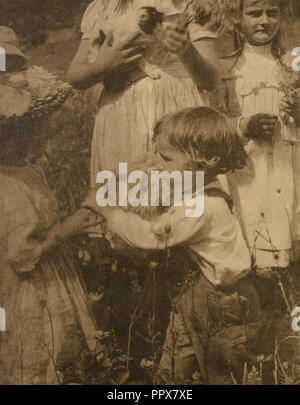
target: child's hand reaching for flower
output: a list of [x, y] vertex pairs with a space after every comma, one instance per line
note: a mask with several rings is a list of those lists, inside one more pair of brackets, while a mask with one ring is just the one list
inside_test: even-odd
[[249, 117], [242, 117], [240, 123], [240, 128], [244, 136], [251, 139], [256, 139], [271, 140], [276, 128], [278, 121], [278, 116], [269, 114], [260, 113]]
[[104, 218], [100, 215], [96, 214], [92, 211], [88, 209], [82, 208], [71, 215], [65, 219], [62, 223], [58, 223], [53, 227], [49, 231], [46, 237], [43, 248], [44, 251], [49, 249], [61, 242], [62, 242], [74, 236], [84, 232], [88, 228], [104, 223]]

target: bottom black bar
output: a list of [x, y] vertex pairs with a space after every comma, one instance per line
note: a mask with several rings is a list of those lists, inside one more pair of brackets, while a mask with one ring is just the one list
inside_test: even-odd
[[[257, 401], [260, 395], [267, 394], [269, 399], [273, 395], [279, 400], [287, 401], [290, 395], [300, 393], [299, 386], [196, 386], [144, 386], [140, 385], [126, 386], [90, 386], [70, 385], [68, 386], [0, 386], [0, 398], [5, 394], [8, 398], [12, 398], [16, 395], [31, 394], [30, 399], [36, 400], [58, 398], [70, 401], [74, 395], [75, 400], [85, 402], [90, 401], [97, 404], [103, 401], [130, 401], [130, 403], [142, 404], [158, 400], [163, 401], [197, 401], [205, 403], [214, 399], [219, 399], [223, 401], [227, 398], [232, 400], [240, 398], [239, 394], [244, 395], [244, 399]], [[93, 398], [89, 395], [93, 395]]]

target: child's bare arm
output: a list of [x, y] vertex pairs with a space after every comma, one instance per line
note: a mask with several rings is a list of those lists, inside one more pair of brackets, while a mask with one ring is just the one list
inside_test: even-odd
[[97, 215], [88, 209], [82, 208], [71, 215], [65, 219], [62, 223], [58, 223], [53, 227], [49, 231], [43, 244], [43, 251], [48, 250], [54, 246], [74, 236], [83, 232], [90, 227], [95, 226], [104, 222], [104, 218], [99, 215]]
[[219, 71], [219, 63], [216, 48], [215, 41], [211, 39], [203, 39], [189, 44], [180, 55], [182, 61], [185, 67], [191, 76], [195, 81], [198, 87], [202, 90], [206, 90], [211, 91], [216, 87], [218, 80], [220, 72]]
[[219, 74], [219, 64], [218, 55], [214, 39], [208, 38], [210, 39], [203, 38], [203, 39], [191, 42], [187, 28], [178, 24], [168, 24], [166, 28], [166, 33], [165, 44], [170, 51], [177, 54], [190, 76], [201, 90], [213, 90], [218, 82]]

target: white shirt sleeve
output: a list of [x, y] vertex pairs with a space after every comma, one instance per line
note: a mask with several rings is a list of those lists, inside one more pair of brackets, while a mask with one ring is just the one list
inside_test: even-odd
[[200, 239], [201, 229], [204, 225], [208, 215], [207, 211], [200, 217], [191, 218], [186, 216], [186, 206], [178, 207], [171, 207], [167, 212], [160, 215], [159, 217], [149, 221], [142, 218], [137, 214], [126, 212], [121, 208], [108, 206], [100, 209], [94, 202], [94, 198], [88, 198], [82, 206], [91, 208], [105, 217], [109, 229], [123, 238], [130, 246], [142, 249], [151, 250], [162, 250], [168, 247], [172, 247], [180, 245], [185, 245], [198, 234]]

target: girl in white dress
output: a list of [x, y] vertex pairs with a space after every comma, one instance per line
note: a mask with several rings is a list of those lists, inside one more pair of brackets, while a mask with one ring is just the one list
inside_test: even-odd
[[297, 123], [283, 122], [280, 117], [280, 106], [283, 96], [280, 85], [281, 59], [284, 54], [280, 41], [280, 31], [284, 2], [277, 0], [256, 1], [252, 0], [241, 0], [237, 28], [236, 42], [238, 49], [233, 55], [223, 58], [225, 99], [231, 116], [239, 117], [238, 122], [248, 153], [248, 164], [244, 169], [239, 170], [223, 179], [233, 199], [245, 239], [252, 254], [254, 262], [258, 270], [275, 268], [287, 268], [292, 258], [292, 243], [300, 239], [299, 218], [296, 212], [298, 204], [296, 189], [298, 181], [297, 157], [299, 153]]
[[[186, 1], [166, 0], [162, 1], [114, 0], [94, 0], [87, 9], [82, 20], [82, 42], [69, 70], [69, 80], [77, 87], [84, 89], [100, 82], [104, 83], [104, 89], [102, 93], [96, 118], [92, 147], [91, 176], [92, 187], [95, 186], [95, 178], [100, 170], [115, 170], [119, 162], [128, 162], [151, 150], [151, 140], [155, 123], [167, 113], [174, 113], [184, 108], [206, 104], [204, 90], [213, 89], [216, 81], [218, 60], [215, 45], [217, 35], [195, 22], [189, 24], [188, 30], [177, 24], [179, 17], [186, 7]], [[161, 78], [155, 80], [136, 68], [133, 63], [143, 56], [140, 43], [127, 41], [120, 46], [116, 45], [109, 46], [107, 39], [100, 49], [98, 59], [93, 63], [88, 64], [88, 51], [91, 44], [91, 38], [98, 34], [103, 25], [107, 26], [110, 19], [141, 6], [152, 6], [164, 14], [164, 23], [170, 23], [167, 27], [163, 24], [165, 34], [163, 58], [158, 45], [154, 45], [152, 60]], [[128, 66], [133, 66], [129, 74], [124, 73]]]

